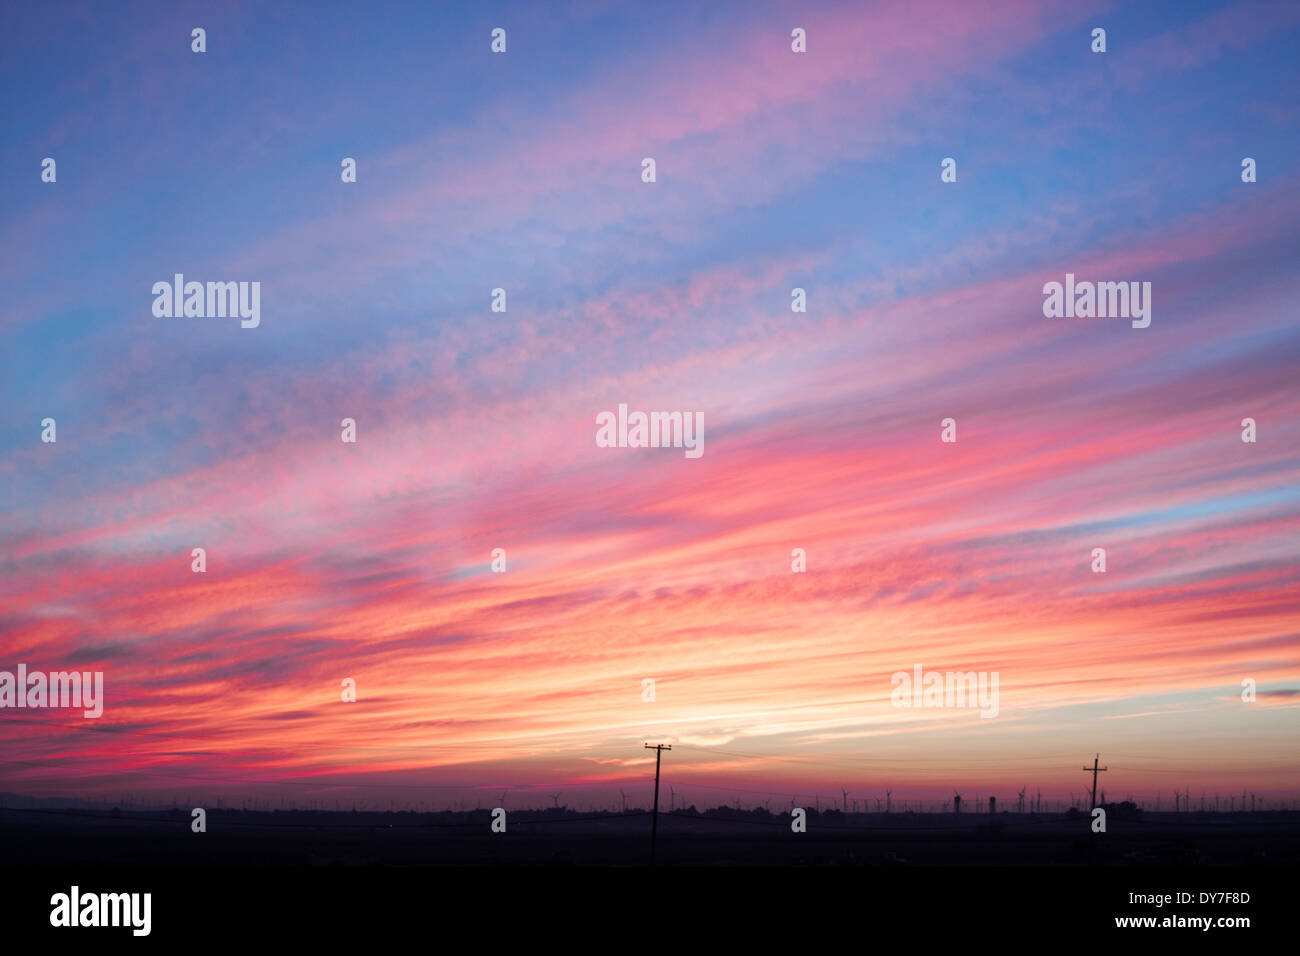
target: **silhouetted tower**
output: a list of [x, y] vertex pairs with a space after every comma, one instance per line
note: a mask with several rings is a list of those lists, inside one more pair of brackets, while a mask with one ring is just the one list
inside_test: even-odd
[[848, 813], [848, 791], [842, 787], [842, 808], [843, 812]]
[[962, 798], [960, 794], [954, 791], [954, 797], [953, 802], [954, 814], [959, 814], [960, 812]]
[[1026, 788], [1022, 786], [1022, 788], [1018, 794], [1017, 813], [1023, 813], [1024, 811]]
[[886, 790], [886, 805], [885, 812], [890, 814], [891, 810], [891, 805], [892, 791]]
[[659, 787], [662, 752], [666, 749], [671, 750], [671, 746], [662, 744], [652, 745], [646, 743], [644, 749], [656, 749], [656, 770], [652, 824], [652, 839], [651, 858], [652, 864], [655, 859], [657, 836], [657, 824], [659, 797]]
[[622, 812], [626, 813], [627, 808], [626, 803], [626, 794], [620, 787], [619, 791], [622, 799]]
[[989, 815], [996, 815], [996, 796], [989, 796]]
[[1104, 772], [1109, 768], [1101, 768], [1098, 766], [1099, 754], [1095, 755], [1093, 768], [1083, 767], [1084, 772], [1091, 771], [1093, 775], [1092, 796], [1092, 800], [1089, 810], [1097, 808], [1096, 798], [1097, 794], [1097, 773]]

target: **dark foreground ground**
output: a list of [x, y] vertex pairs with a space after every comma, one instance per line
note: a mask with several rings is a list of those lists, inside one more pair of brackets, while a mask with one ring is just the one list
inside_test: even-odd
[[[13, 867], [88, 866], [117, 868], [184, 867], [498, 867], [527, 866], [630, 867], [650, 863], [651, 815], [645, 812], [591, 815], [561, 810], [510, 812], [504, 833], [492, 833], [489, 811], [442, 814], [211, 810], [204, 833], [192, 833], [190, 813], [183, 811], [0, 810], [0, 840], [6, 864]], [[714, 810], [704, 814], [660, 814], [656, 862], [675, 867], [1123, 867], [1294, 867], [1300, 864], [1300, 812], [1110, 815], [1106, 833], [1094, 834], [1082, 814], [941, 815], [937, 814], [809, 814], [807, 833], [792, 833], [788, 818], [757, 812]]]
[[[1180, 952], [1295, 938], [1294, 871], [1300, 860], [1300, 813], [1198, 814], [1111, 814], [1106, 834], [1092, 834], [1083, 815], [809, 814], [807, 833], [791, 833], [788, 817], [730, 810], [660, 815], [657, 867], [650, 867], [650, 813], [511, 812], [505, 833], [492, 833], [489, 811], [456, 814], [211, 811], [205, 833], [193, 833], [188, 810], [121, 812], [48, 808], [0, 810], [0, 919], [8, 943], [38, 938], [58, 952], [86, 944], [182, 951], [196, 943], [338, 948], [347, 939], [371, 948], [418, 937], [430, 944], [595, 946], [650, 938], [654, 927], [702, 952], [714, 947], [760, 951], [839, 938], [868, 944], [896, 937], [935, 947], [947, 939], [1038, 945], [1044, 940], [1092, 941], [1137, 936], [1128, 946], [1177, 945]], [[149, 894], [152, 915], [148, 939], [139, 939], [129, 927], [51, 926], [55, 900], [76, 888], [80, 894]]]

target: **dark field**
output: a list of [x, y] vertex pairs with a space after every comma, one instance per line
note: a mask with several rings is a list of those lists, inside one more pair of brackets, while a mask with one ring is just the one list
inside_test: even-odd
[[[0, 809], [0, 836], [6, 867], [361, 867], [642, 866], [650, 863], [650, 813], [586, 814], [561, 810], [511, 812], [505, 833], [492, 833], [489, 812], [416, 813], [209, 811], [206, 833], [192, 833], [188, 811], [111, 812]], [[1128, 820], [1112, 813], [1106, 834], [1092, 834], [1083, 814], [1000, 814], [995, 817], [941, 814], [808, 814], [808, 833], [791, 833], [788, 817], [745, 811], [715, 810], [700, 815], [683, 811], [659, 816], [658, 864], [672, 866], [929, 868], [950, 866], [1001, 867], [1293, 867], [1300, 863], [1300, 813], [1289, 811], [1228, 814], [1144, 814]]]

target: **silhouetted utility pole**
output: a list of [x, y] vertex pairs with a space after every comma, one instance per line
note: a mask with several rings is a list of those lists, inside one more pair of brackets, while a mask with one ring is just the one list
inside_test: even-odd
[[662, 752], [666, 749], [671, 750], [671, 745], [658, 744], [658, 745], [645, 744], [645, 749], [656, 749], [656, 770], [652, 824], [652, 834], [651, 863], [655, 861], [657, 837], [657, 822], [659, 799], [659, 787]]
[[1086, 772], [1091, 771], [1093, 775], [1092, 796], [1090, 810], [1096, 808], [1097, 782], [1097, 772], [1106, 772], [1109, 768], [1101, 768], [1098, 766], [1099, 758], [1099, 754], [1095, 755], [1093, 768], [1083, 767], [1082, 769]]

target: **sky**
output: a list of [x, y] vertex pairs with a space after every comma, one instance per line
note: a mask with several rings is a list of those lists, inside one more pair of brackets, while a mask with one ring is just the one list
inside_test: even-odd
[[[649, 800], [654, 758], [643, 743], [668, 741], [663, 780], [696, 805], [852, 797], [933, 800], [978, 792], [1010, 801], [1022, 786], [1065, 800], [1091, 782], [1081, 767], [1100, 752], [1110, 794], [1171, 802], [1173, 790], [1300, 799], [1300, 376], [1299, 5], [1279, 1], [896, 3], [255, 4], [6, 3], [0, 26], [0, 669], [102, 671], [104, 712], [0, 709], [0, 792], [54, 798], [240, 799], [443, 806], [510, 795], [511, 805]], [[153, 287], [180, 272], [189, 280], [260, 282], [260, 320], [155, 316]], [[1044, 283], [1082, 280], [1150, 283], [1151, 323], [1044, 315]], [[998, 712], [893, 706], [892, 675], [915, 669], [998, 674]], [[705, 450], [597, 446], [596, 416], [619, 408], [702, 414]]]

